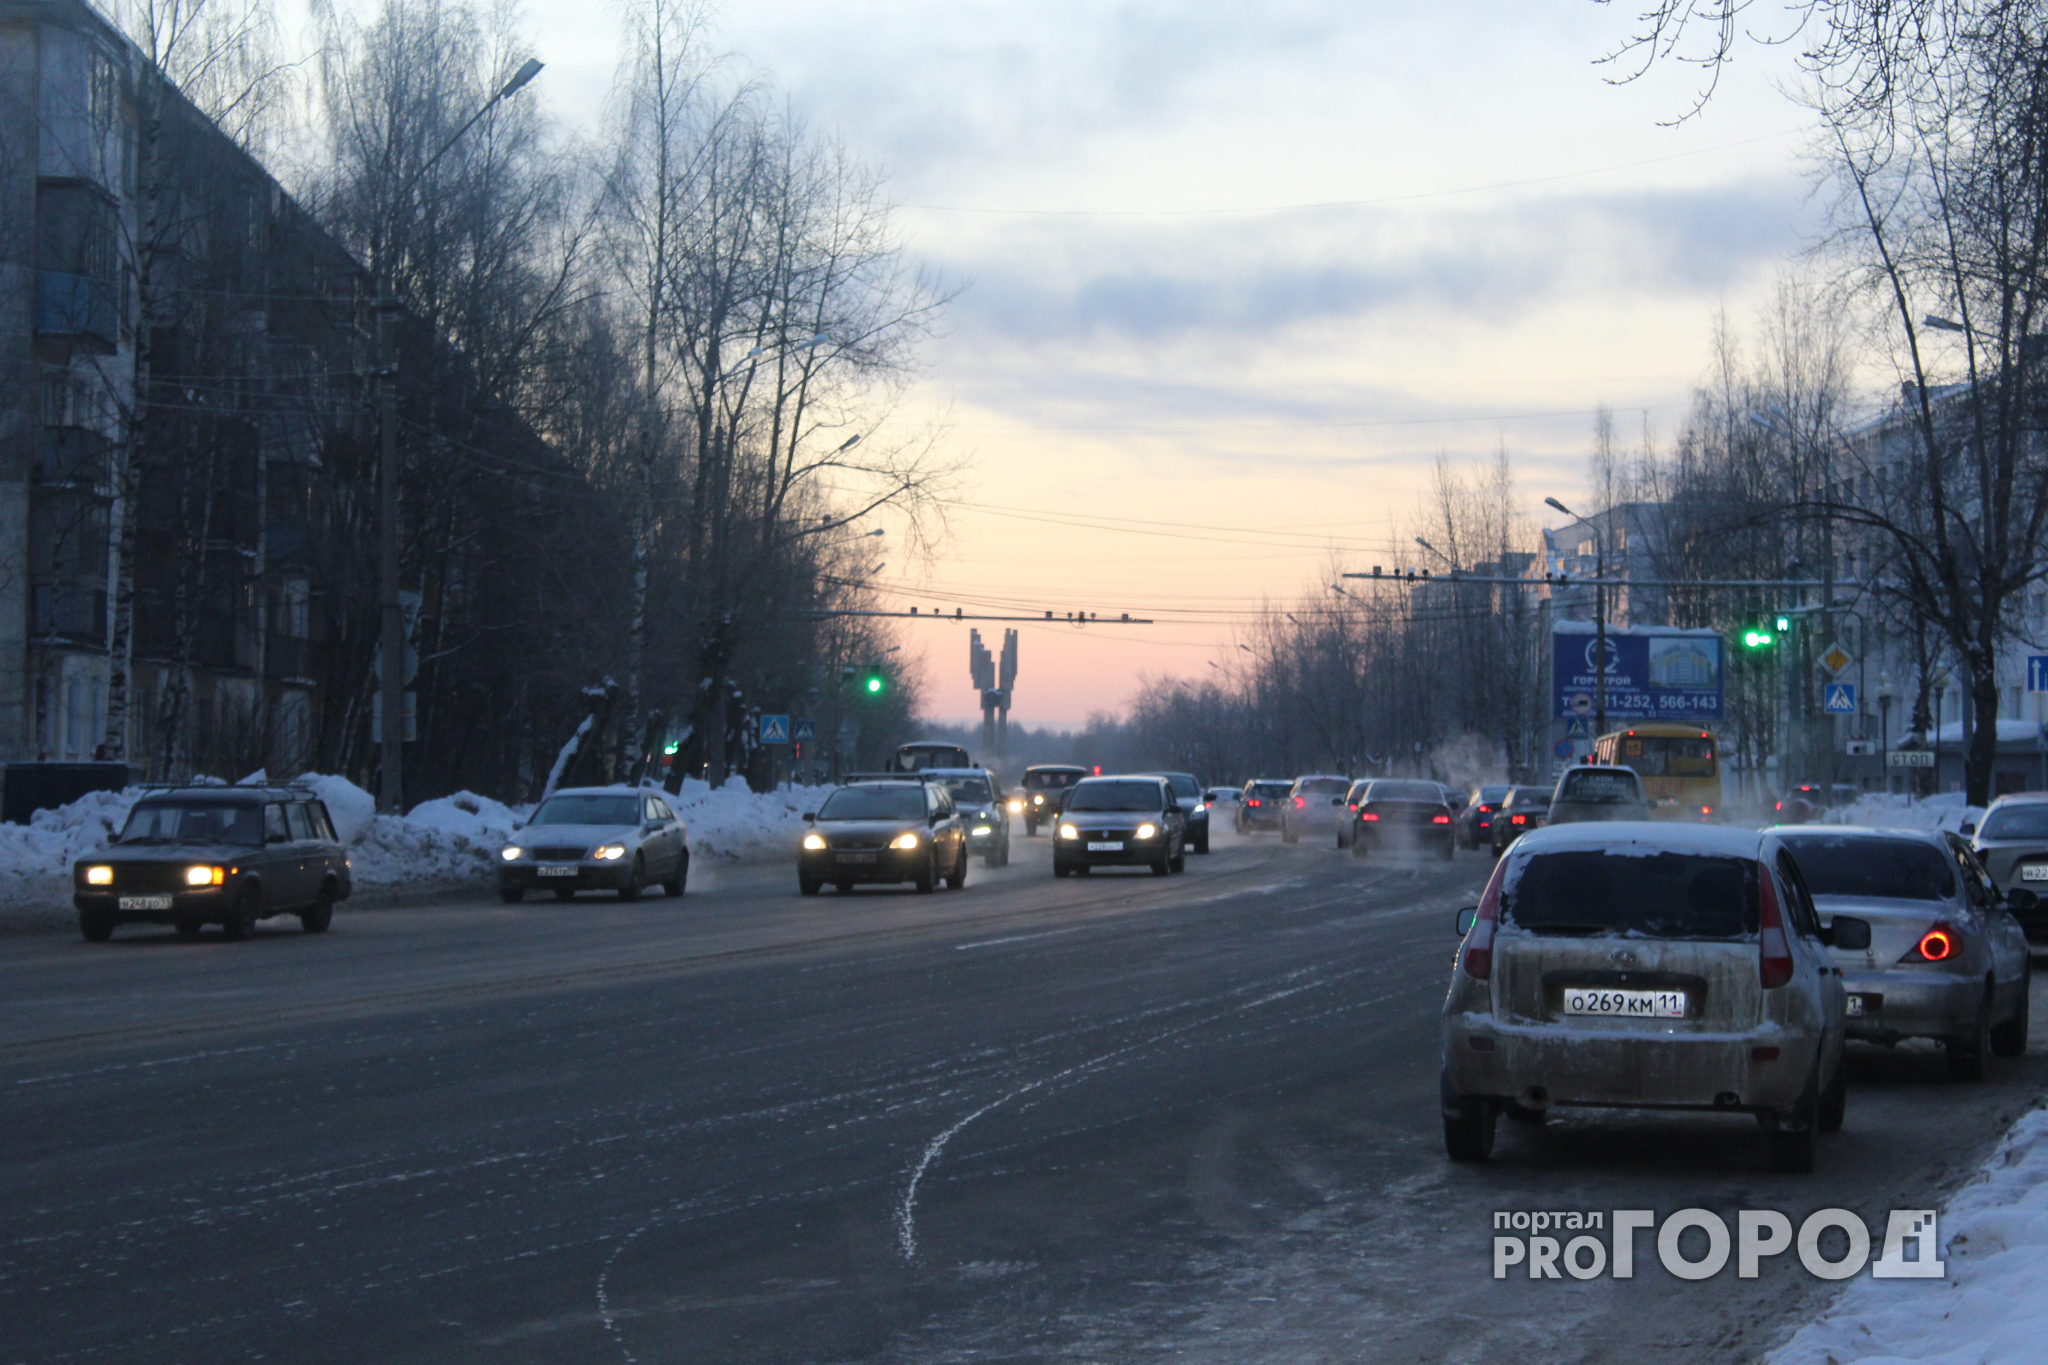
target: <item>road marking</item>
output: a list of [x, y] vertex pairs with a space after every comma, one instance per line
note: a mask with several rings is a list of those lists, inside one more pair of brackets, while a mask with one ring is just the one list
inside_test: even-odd
[[1095, 926], [1089, 925], [1082, 925], [1066, 928], [953, 945], [956, 952], [977, 948], [1007, 944], [1078, 932]]

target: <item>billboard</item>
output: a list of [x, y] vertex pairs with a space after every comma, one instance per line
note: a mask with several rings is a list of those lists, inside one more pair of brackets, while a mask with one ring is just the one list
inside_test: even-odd
[[[1606, 713], [1610, 722], [1633, 720], [1708, 721], [1722, 718], [1722, 639], [1711, 631], [1610, 631], [1606, 638]], [[1556, 718], [1593, 717], [1596, 709], [1596, 634], [1587, 629], [1553, 634], [1553, 693]]]

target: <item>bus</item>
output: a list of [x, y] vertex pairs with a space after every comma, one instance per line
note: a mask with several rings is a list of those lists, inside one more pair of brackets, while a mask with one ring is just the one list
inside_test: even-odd
[[1716, 741], [1712, 733], [1696, 726], [1669, 722], [1640, 722], [1630, 728], [1602, 735], [1595, 741], [1590, 761], [1597, 764], [1628, 767], [1638, 773], [1657, 819], [1705, 822], [1715, 820], [1722, 808], [1722, 792]]

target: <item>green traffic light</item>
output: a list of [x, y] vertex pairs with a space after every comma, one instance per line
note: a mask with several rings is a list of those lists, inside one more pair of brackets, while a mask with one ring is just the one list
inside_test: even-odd
[[1789, 617], [1781, 615], [1776, 618], [1776, 630], [1781, 633], [1791, 630], [1791, 621]]
[[884, 680], [878, 676], [870, 676], [866, 681], [866, 690], [870, 695], [879, 694], [884, 690]]
[[1764, 648], [1773, 644], [1775, 638], [1772, 633], [1759, 627], [1753, 627], [1744, 632], [1742, 639], [1745, 646], [1752, 649]]

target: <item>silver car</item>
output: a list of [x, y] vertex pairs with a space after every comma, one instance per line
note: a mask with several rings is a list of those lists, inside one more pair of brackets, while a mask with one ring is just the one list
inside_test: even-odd
[[1984, 1079], [1987, 1055], [2017, 1056], [2026, 1051], [2030, 958], [2025, 935], [1975, 856], [1958, 836], [1942, 832], [1810, 827], [1774, 831], [1797, 860], [1824, 923], [1845, 911], [1871, 924], [1871, 943], [1859, 952], [1836, 946], [1832, 957], [1845, 976], [1849, 1036], [1888, 1045], [1913, 1037], [1942, 1041], [1951, 1077], [1971, 1081]]
[[1990, 806], [1974, 832], [1971, 847], [1997, 886], [2007, 894], [2023, 888], [2031, 894], [2012, 898], [2012, 906], [2031, 943], [2048, 943], [2048, 905], [2040, 904], [2048, 895], [2048, 792], [2027, 792], [2000, 797]]
[[1453, 1160], [1478, 1161], [1490, 1156], [1498, 1114], [1536, 1123], [1555, 1105], [1751, 1112], [1767, 1130], [1772, 1163], [1782, 1171], [1809, 1171], [1817, 1158], [1817, 1133], [1841, 1127], [1846, 1097], [1844, 992], [1827, 944], [1861, 947], [1870, 927], [1845, 914], [1824, 929], [1788, 850], [1772, 833], [1645, 822], [1599, 822], [1540, 829], [1522, 836], [1496, 866], [1479, 905], [1459, 912], [1460, 949], [1443, 1012], [1441, 1094], [1446, 1149]]
[[565, 789], [552, 794], [501, 850], [497, 876], [503, 901], [517, 904], [529, 890], [549, 889], [561, 900], [571, 899], [579, 889], [613, 889], [620, 900], [634, 900], [650, 885], [659, 884], [669, 896], [682, 896], [689, 867], [687, 832], [658, 791], [611, 787]]
[[1346, 803], [1346, 795], [1352, 785], [1351, 778], [1330, 775], [1305, 775], [1297, 778], [1281, 804], [1281, 831], [1283, 843], [1295, 843], [1305, 836], [1313, 838], [1333, 838], [1347, 829], [1353, 816]]

